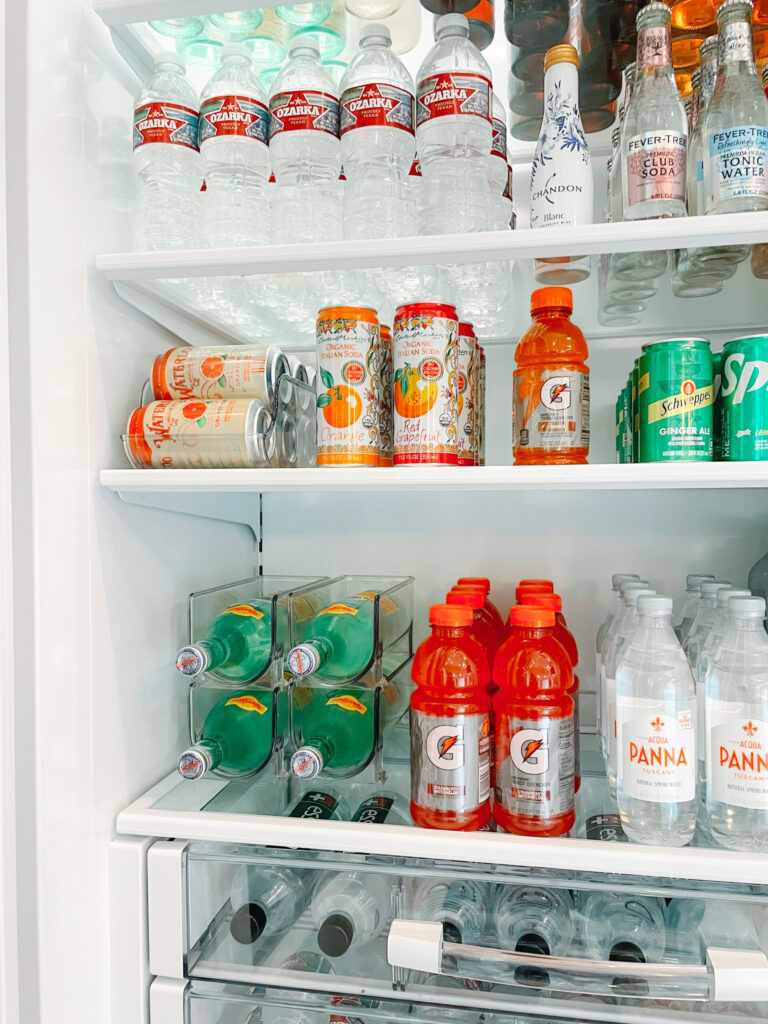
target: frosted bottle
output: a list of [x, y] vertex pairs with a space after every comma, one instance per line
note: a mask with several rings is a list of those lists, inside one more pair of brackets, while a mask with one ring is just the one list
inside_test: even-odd
[[[530, 189], [530, 224], [532, 228], [572, 225], [585, 225], [593, 223], [593, 174], [590, 153], [583, 130], [578, 102], [579, 79], [578, 75], [579, 59], [576, 49], [567, 43], [552, 48], [546, 53], [544, 87], [545, 111], [532, 165]], [[537, 282], [554, 285], [568, 285], [585, 279], [590, 273], [590, 257], [536, 259], [535, 274]]]
[[644, 844], [678, 847], [691, 843], [696, 823], [696, 723], [695, 690], [693, 675], [671, 625], [672, 599], [664, 596], [643, 596], [638, 600], [639, 625], [617, 670], [616, 678], [617, 774], [617, 799], [622, 827], [631, 840]]
[[508, 186], [507, 139], [507, 130], [504, 104], [496, 93], [492, 93], [492, 140], [491, 149], [488, 160], [488, 182], [493, 197], [501, 195]]
[[503, 950], [550, 956], [567, 956], [571, 950], [576, 931], [575, 924], [577, 916], [573, 897], [567, 889], [555, 889], [534, 885], [515, 887], [501, 887], [492, 915], [498, 942]]
[[686, 579], [686, 589], [683, 598], [679, 621], [675, 628], [678, 637], [683, 644], [695, 619], [701, 600], [701, 585], [706, 582], [715, 582], [715, 577], [710, 574], [687, 574]]
[[612, 586], [611, 591], [614, 596], [612, 608], [603, 620], [598, 629], [595, 642], [596, 650], [596, 679], [598, 688], [597, 701], [597, 727], [598, 737], [601, 733], [601, 696], [600, 691], [602, 651], [606, 638], [621, 607], [621, 593], [620, 588], [622, 583], [639, 581], [637, 574], [629, 573], [617, 573], [612, 575]]
[[732, 597], [728, 604], [730, 620], [705, 681], [706, 805], [707, 818], [713, 836], [722, 846], [741, 851], [768, 852], [768, 636], [764, 630], [765, 600], [759, 597]]
[[719, 589], [730, 587], [730, 583], [718, 581], [701, 583], [701, 595], [695, 619], [683, 643], [683, 648], [692, 670], [695, 670], [701, 650], [714, 623], [716, 608], [716, 596]]
[[261, 938], [279, 934], [295, 923], [301, 915], [308, 900], [308, 892], [300, 876], [288, 868], [269, 867], [243, 864], [237, 870], [233, 879], [230, 896], [233, 913], [229, 926], [231, 935], [238, 943], [246, 945], [251, 944]]
[[319, 884], [312, 897], [311, 912], [317, 931], [317, 940], [320, 950], [328, 957], [340, 957], [350, 950], [366, 945], [380, 933], [390, 913], [390, 885], [385, 877], [365, 872], [352, 872], [334, 875], [324, 883]]
[[185, 65], [177, 53], [165, 52], [157, 55], [153, 75], [137, 95], [133, 123], [133, 161], [138, 187], [138, 199], [135, 230], [135, 245], [138, 250], [157, 250], [190, 248], [196, 245], [198, 199], [202, 181], [198, 145], [199, 98], [185, 76]]
[[580, 899], [584, 943], [592, 959], [629, 962], [652, 963], [661, 960], [665, 946], [665, 902], [660, 897], [593, 892]]
[[463, 944], [476, 944], [486, 931], [493, 889], [486, 883], [469, 880], [458, 880], [447, 882], [431, 879], [425, 879], [416, 886], [412, 904], [414, 917], [419, 920], [441, 922], [444, 938], [448, 942]]
[[273, 83], [270, 101], [270, 158], [276, 182], [272, 211], [272, 239], [277, 243], [323, 241], [340, 238], [341, 233], [339, 178], [341, 168], [338, 91], [333, 78], [321, 65], [318, 45], [309, 35], [298, 35], [292, 41], [287, 62]]

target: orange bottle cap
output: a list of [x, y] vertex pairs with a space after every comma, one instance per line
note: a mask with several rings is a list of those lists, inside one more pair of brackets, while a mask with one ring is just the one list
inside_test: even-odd
[[547, 579], [533, 578], [520, 579], [518, 586], [523, 589], [528, 588], [533, 588], [538, 589], [541, 591], [553, 593], [554, 591], [554, 585], [553, 581]]
[[521, 605], [512, 607], [509, 614], [509, 626], [532, 628], [552, 628], [555, 623], [555, 612], [549, 609]]
[[453, 590], [446, 595], [446, 603], [450, 605], [463, 606], [474, 610], [483, 608], [485, 602], [483, 593], [480, 589], [474, 590]]
[[463, 577], [457, 580], [457, 586], [466, 585], [481, 585], [486, 591], [490, 591], [491, 587], [490, 580], [487, 578], [473, 577]]
[[531, 314], [543, 308], [562, 307], [567, 308], [570, 313], [573, 309], [573, 299], [571, 289], [562, 287], [547, 287], [533, 291], [531, 298]]
[[562, 608], [562, 601], [560, 596], [556, 594], [538, 592], [529, 592], [525, 594], [524, 604], [536, 607], [550, 609], [556, 613], [561, 612]]
[[468, 607], [445, 604], [438, 604], [430, 607], [429, 614], [429, 621], [431, 625], [450, 627], [470, 627], [473, 622], [472, 609]]

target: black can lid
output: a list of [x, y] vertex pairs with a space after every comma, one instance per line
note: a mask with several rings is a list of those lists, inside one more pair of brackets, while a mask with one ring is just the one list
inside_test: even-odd
[[331, 914], [323, 923], [318, 932], [318, 945], [322, 952], [331, 957], [341, 956], [347, 952], [352, 942], [354, 935], [354, 928], [352, 922], [343, 914]]
[[238, 942], [246, 945], [255, 942], [263, 932], [267, 923], [267, 916], [262, 906], [254, 901], [243, 905], [234, 914], [230, 922], [230, 931], [233, 938]]

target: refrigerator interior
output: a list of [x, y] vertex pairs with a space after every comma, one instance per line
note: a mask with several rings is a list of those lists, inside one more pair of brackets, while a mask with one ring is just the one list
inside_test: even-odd
[[[402, 573], [416, 576], [416, 640], [425, 635], [426, 610], [459, 575], [489, 575], [494, 599], [502, 608], [512, 600], [517, 578], [549, 575], [561, 591], [582, 656], [582, 723], [588, 731], [594, 724], [593, 636], [608, 607], [610, 572], [628, 569], [645, 575], [662, 591], [678, 594], [686, 571], [701, 569], [740, 583], [768, 546], [768, 524], [762, 487], [461, 491], [422, 490], [383, 492], [222, 493], [212, 490], [121, 495], [99, 483], [100, 470], [127, 468], [119, 437], [154, 359], [179, 338], [117, 296], [111, 282], [95, 269], [96, 255], [129, 249], [130, 210], [116, 196], [98, 147], [105, 117], [118, 116], [129, 126], [137, 80], [87, 0], [29, 0], [23, 11], [8, 12], [7, 67], [17, 75], [6, 119], [14, 168], [8, 194], [12, 327], [8, 340], [9, 396], [2, 404], [16, 453], [10, 463], [14, 508], [7, 493], [0, 500], [0, 602], [14, 600], [14, 687], [3, 687], [3, 741], [16, 703], [16, 742], [0, 746], [5, 781], [16, 775], [15, 797], [25, 805], [17, 881], [28, 911], [17, 940], [24, 976], [39, 979], [19, 993], [23, 1023], [123, 1020], [122, 989], [111, 982], [110, 963], [125, 940], [110, 894], [109, 846], [118, 813], [173, 769], [177, 753], [187, 743], [187, 694], [173, 667], [175, 651], [186, 638], [187, 594], [261, 571], [276, 574]], [[574, 318], [591, 342], [593, 463], [613, 463], [613, 402], [642, 341], [678, 331], [706, 334], [714, 344], [762, 323], [766, 288], [742, 267], [726, 296], [688, 304], [662, 293], [642, 332], [624, 335], [596, 325], [595, 275], [577, 289]], [[489, 346], [489, 464], [510, 463], [510, 397], [514, 342], [528, 320], [530, 260], [515, 267], [514, 329]], [[516, 205], [525, 206], [526, 152], [521, 147]], [[0, 856], [14, 850], [5, 803]], [[13, 922], [13, 894], [0, 889], [1, 908]], [[15, 530], [11, 587], [8, 524], [12, 510]], [[5, 439], [0, 446], [0, 464], [7, 470], [10, 457]], [[603, 139], [595, 145], [599, 164], [607, 152]], [[134, 1004], [147, 1010], [146, 986]], [[1, 948], [0, 973], [12, 963]]]

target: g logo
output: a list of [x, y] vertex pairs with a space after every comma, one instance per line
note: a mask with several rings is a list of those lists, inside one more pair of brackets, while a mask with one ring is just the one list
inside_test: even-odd
[[431, 763], [442, 770], [452, 771], [463, 767], [465, 762], [465, 750], [463, 742], [463, 726], [442, 725], [434, 728], [428, 733], [426, 741], [426, 752]]
[[571, 407], [571, 380], [568, 376], [550, 377], [542, 383], [540, 395], [542, 405], [551, 410], [562, 411]]
[[510, 739], [510, 757], [515, 767], [520, 771], [529, 775], [541, 775], [547, 772], [549, 768], [549, 750], [547, 744], [548, 735], [547, 730], [521, 729]]

